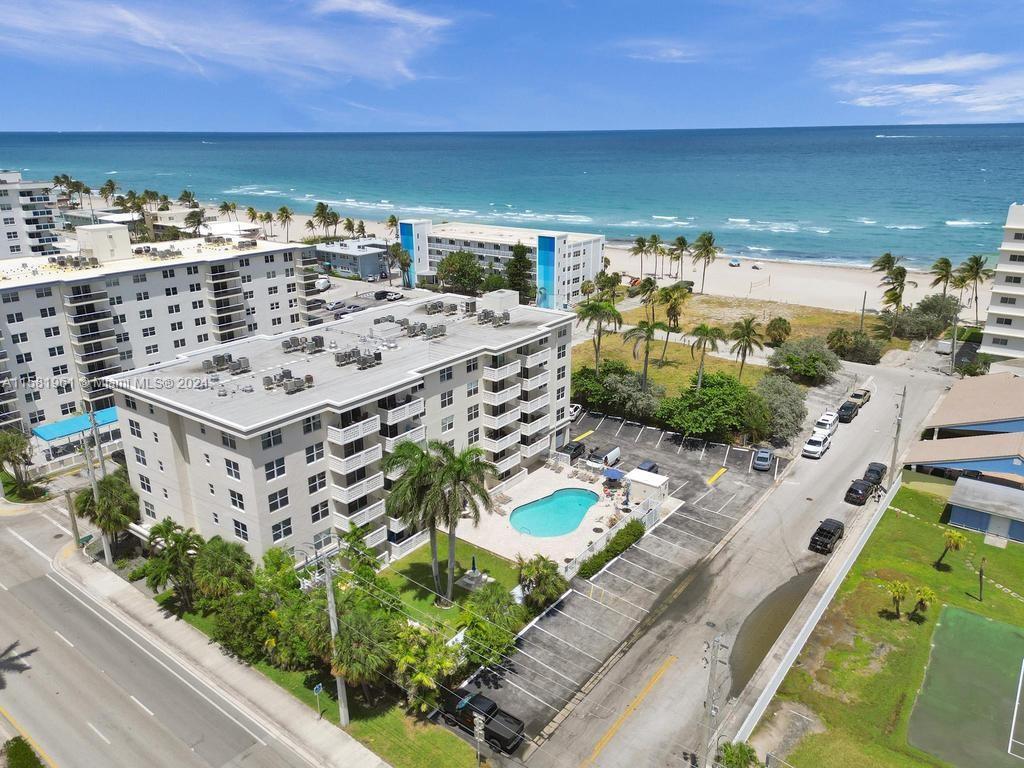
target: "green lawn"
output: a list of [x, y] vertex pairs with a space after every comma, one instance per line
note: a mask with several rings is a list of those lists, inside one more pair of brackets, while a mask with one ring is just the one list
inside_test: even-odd
[[[415, 619], [425, 621], [429, 618], [450, 625], [457, 616], [457, 610], [437, 607], [432, 589], [431, 558], [429, 543], [420, 547], [383, 570], [381, 574], [396, 586], [404, 603], [408, 606], [410, 615]], [[472, 567], [472, 559], [475, 554], [478, 569], [485, 572], [511, 591], [518, 583], [518, 575], [512, 562], [487, 550], [482, 549], [460, 539], [456, 543], [456, 581]], [[438, 552], [442, 594], [447, 589], [448, 535], [438, 531]], [[457, 603], [469, 593], [456, 585], [453, 597]]]
[[[887, 511], [777, 694], [776, 700], [800, 702], [820, 717], [828, 731], [806, 736], [786, 759], [796, 768], [846, 768], [850, 766], [909, 768], [946, 765], [906, 743], [908, 722], [929, 658], [933, 631], [943, 603], [1024, 627], [1024, 603], [987, 585], [984, 602], [977, 601], [978, 579], [968, 563], [987, 557], [986, 575], [1020, 593], [1024, 584], [1024, 548], [1011, 542], [1005, 550], [984, 545], [980, 534], [967, 533], [969, 544], [965, 550], [947, 555], [948, 570], [938, 570], [932, 565], [943, 550], [943, 528], [939, 525], [944, 505], [943, 499], [905, 488], [896, 495], [893, 505], [918, 518]], [[881, 584], [893, 578], [933, 588], [940, 602], [913, 620], [892, 618], [891, 603]]]
[[33, 485], [24, 493], [18, 491], [15, 486], [14, 478], [7, 471], [0, 471], [0, 482], [2, 482], [3, 492], [4, 496], [8, 501], [18, 503], [30, 503], [44, 501], [49, 498], [49, 494], [44, 487], [37, 485]]

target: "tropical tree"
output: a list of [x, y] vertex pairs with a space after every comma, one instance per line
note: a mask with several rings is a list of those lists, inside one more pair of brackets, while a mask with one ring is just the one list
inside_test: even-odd
[[402, 275], [403, 282], [403, 286], [407, 288], [412, 288], [412, 276], [411, 271], [412, 263], [412, 259], [408, 251], [403, 248], [398, 251], [397, 256], [397, 261], [399, 269]]
[[288, 241], [289, 226], [293, 219], [294, 211], [286, 206], [281, 206], [278, 210], [275, 218], [278, 224], [282, 225], [285, 229], [285, 241]]
[[399, 219], [393, 214], [388, 216], [386, 223], [386, 228], [393, 236], [397, 241], [399, 228]]
[[969, 280], [963, 272], [958, 269], [954, 271], [954, 273], [949, 284], [950, 288], [958, 291], [958, 304], [963, 305], [963, 292], [969, 285]]
[[510, 592], [498, 582], [492, 580], [475, 591], [464, 601], [456, 626], [466, 629], [463, 635], [463, 649], [469, 663], [475, 666], [486, 666], [499, 665], [513, 652], [517, 631], [526, 619], [524, 607], [515, 602]]
[[846, 328], [838, 327], [830, 331], [826, 338], [826, 343], [829, 349], [841, 357], [845, 357], [853, 343], [853, 336]]
[[172, 586], [179, 608], [186, 613], [193, 608], [195, 595], [195, 561], [204, 543], [203, 537], [192, 528], [186, 529], [168, 517], [151, 526], [148, 543], [153, 553], [146, 565], [146, 585], [155, 592], [163, 591], [169, 583]]
[[941, 565], [946, 555], [951, 551], [960, 551], [966, 546], [967, 538], [963, 532], [952, 529], [946, 529], [944, 532], [944, 548], [940, 556], [935, 563], [935, 567]]
[[105, 202], [108, 206], [115, 195], [119, 187], [113, 179], [108, 179], [100, 186], [99, 191], [100, 196], [104, 199]]
[[907, 271], [905, 267], [895, 265], [887, 274], [889, 281], [888, 286], [883, 295], [883, 305], [892, 308], [892, 325], [890, 331], [890, 335], [894, 334], [898, 323], [899, 314], [903, 308], [905, 292], [908, 285], [917, 287], [917, 283], [907, 279]]
[[14, 482], [15, 489], [20, 492], [24, 492], [31, 487], [31, 482], [28, 476], [27, 468], [31, 461], [32, 451], [30, 443], [27, 436], [19, 430], [13, 429], [0, 430], [0, 466], [7, 470]]
[[930, 274], [935, 276], [931, 283], [931, 287], [942, 286], [942, 296], [945, 297], [949, 286], [953, 278], [955, 270], [949, 258], [941, 257], [935, 261], [930, 270]]
[[408, 706], [422, 712], [427, 712], [437, 707], [439, 690], [459, 668], [459, 652], [454, 645], [449, 645], [443, 634], [404, 622], [399, 625], [395, 642], [395, 670], [398, 684], [406, 693]]
[[664, 257], [667, 253], [667, 248], [659, 235], [655, 233], [649, 236], [647, 240], [648, 251], [655, 261], [654, 271], [656, 276], [660, 275], [659, 266], [659, 260], [661, 260], [663, 269], [663, 261]]
[[524, 603], [535, 613], [541, 612], [565, 593], [569, 586], [567, 581], [562, 574], [557, 563], [543, 555], [538, 554], [528, 560], [524, 559], [521, 555], [517, 555], [516, 566], [518, 573], [518, 580], [524, 595]]
[[648, 243], [646, 237], [640, 236], [635, 239], [633, 247], [630, 250], [631, 255], [638, 256], [640, 257], [640, 267], [639, 276], [643, 279], [643, 260], [648, 251]]
[[201, 208], [196, 208], [188, 212], [185, 218], [184, 223], [187, 228], [191, 229], [194, 236], [198, 236], [199, 232], [205, 221], [205, 211]]
[[874, 260], [871, 265], [872, 271], [888, 274], [903, 261], [903, 256], [895, 256], [889, 252], [885, 252]]
[[395, 622], [386, 612], [363, 607], [339, 616], [339, 630], [331, 665], [333, 674], [343, 678], [348, 682], [361, 687], [366, 704], [371, 704], [370, 687], [377, 686], [392, 664], [391, 644], [395, 635]]
[[740, 359], [740, 367], [737, 379], [741, 379], [746, 359], [749, 354], [764, 347], [761, 334], [759, 330], [760, 324], [753, 315], [733, 323], [729, 336], [733, 342], [730, 351]]
[[914, 590], [915, 602], [911, 613], [915, 615], [922, 612], [926, 611], [930, 605], [934, 604], [937, 599], [936, 593], [929, 586], [917, 585]]
[[972, 298], [974, 305], [977, 325], [979, 321], [978, 293], [980, 284], [991, 278], [995, 270], [987, 267], [987, 257], [980, 255], [972, 255], [960, 265], [958, 269], [962, 275], [967, 285], [972, 286]]
[[657, 302], [664, 306], [667, 322], [665, 330], [665, 339], [659, 364], [664, 364], [670, 335], [673, 332], [679, 333], [683, 305], [689, 299], [691, 292], [679, 284], [661, 288], [658, 293]]
[[717, 256], [722, 250], [716, 243], [712, 232], [708, 231], [700, 234], [691, 247], [691, 256], [694, 266], [702, 264], [702, 271], [701, 294], [704, 293], [707, 266], [714, 262]]
[[68, 174], [58, 174], [53, 176], [52, 181], [52, 188], [57, 189], [61, 189], [70, 196], [70, 191], [69, 186], [72, 180]]
[[317, 226], [313, 219], [311, 218], [306, 220], [305, 225], [305, 229], [311, 233], [311, 236], [315, 237], [315, 234]]
[[452, 605], [455, 578], [456, 558], [457, 526], [461, 518], [467, 516], [474, 526], [478, 525], [482, 512], [492, 512], [493, 505], [486, 482], [497, 479], [497, 474], [482, 448], [474, 445], [457, 452], [446, 443], [439, 441], [435, 450], [439, 460], [436, 481], [428, 493], [427, 503], [435, 507], [439, 517], [448, 527], [448, 574], [446, 594], [447, 604]]
[[366, 236], [365, 222], [361, 219], [356, 223], [355, 232], [356, 235], [361, 238]]
[[670, 262], [676, 262], [677, 266], [676, 279], [680, 278], [682, 273], [682, 264], [685, 257], [689, 254], [690, 244], [685, 236], [680, 235], [675, 238], [669, 248], [669, 254]]
[[770, 344], [774, 346], [778, 346], [785, 342], [791, 333], [791, 326], [788, 320], [782, 317], [774, 317], [766, 325], [765, 332]]
[[231, 203], [227, 201], [222, 201], [218, 208], [219, 213], [227, 216], [228, 220], [230, 220], [231, 208]]
[[696, 388], [699, 393], [703, 383], [705, 359], [707, 350], [718, 351], [718, 342], [726, 339], [725, 331], [718, 327], [709, 325], [705, 323], [701, 323], [692, 330], [691, 335], [695, 338], [691, 344], [691, 356], [696, 357], [696, 350], [700, 348], [700, 358]]
[[901, 617], [901, 606], [904, 600], [909, 596], [910, 590], [909, 585], [905, 582], [898, 580], [890, 580], [883, 585], [890, 597], [897, 619]]
[[356, 227], [354, 222], [352, 218], [346, 217], [343, 222], [342, 226], [345, 232], [351, 237], [355, 236]]
[[324, 230], [324, 235], [327, 235], [328, 220], [330, 209], [328, 205], [322, 201], [316, 203], [311, 218], [314, 222]]
[[260, 221], [260, 215], [258, 211], [253, 206], [249, 206], [246, 210], [247, 216], [250, 222], [254, 224]]
[[603, 334], [606, 327], [610, 327], [616, 330], [620, 329], [623, 322], [621, 315], [612, 303], [607, 301], [590, 301], [576, 306], [577, 324], [584, 324], [588, 331], [593, 329], [592, 343], [594, 347], [595, 361], [595, 370], [600, 370], [600, 352]]
[[265, 211], [260, 214], [260, 222], [267, 228], [268, 236], [273, 236], [273, 229], [274, 215], [269, 211]]
[[722, 768], [753, 768], [760, 765], [755, 749], [746, 742], [734, 742], [722, 744], [718, 761]]
[[584, 280], [580, 287], [580, 294], [584, 297], [584, 301], [589, 301], [591, 295], [595, 293], [596, 289], [594, 282], [590, 280]]
[[74, 498], [75, 514], [90, 521], [100, 530], [105, 562], [109, 568], [113, 565], [111, 542], [132, 523], [139, 519], [139, 499], [129, 483], [126, 470], [121, 469], [104, 477], [97, 482], [98, 502], [94, 497], [92, 489], [88, 488], [79, 491]]
[[184, 189], [177, 198], [179, 202], [191, 208], [195, 208], [197, 204], [194, 192], [188, 189]]
[[217, 535], [205, 542], [196, 557], [194, 568], [194, 577], [196, 589], [199, 595], [214, 600], [222, 599], [234, 593], [250, 588], [253, 584], [253, 560], [240, 543], [226, 540]]
[[632, 352], [634, 359], [638, 359], [641, 346], [643, 350], [643, 364], [640, 382], [641, 390], [646, 391], [647, 387], [650, 347], [658, 331], [668, 331], [668, 327], [665, 323], [642, 320], [632, 327], [626, 330], [622, 336], [622, 340], [624, 344], [633, 343]]

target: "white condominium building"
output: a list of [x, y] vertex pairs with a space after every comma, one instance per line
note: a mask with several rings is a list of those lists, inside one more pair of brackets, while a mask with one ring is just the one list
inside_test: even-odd
[[49, 256], [57, 253], [56, 245], [59, 214], [55, 198], [51, 193], [50, 182], [23, 180], [20, 172], [0, 169], [0, 261], [37, 256]]
[[1004, 231], [1003, 241], [999, 249], [999, 257], [992, 283], [992, 292], [980, 352], [1004, 358], [1024, 357], [1024, 204], [1010, 204]]
[[127, 228], [113, 223], [78, 227], [78, 254], [0, 259], [0, 427], [30, 427], [80, 412], [83, 400], [92, 411], [113, 405], [110, 389], [101, 380], [112, 373], [171, 359], [180, 353], [255, 333], [293, 330], [306, 325], [305, 298], [317, 273], [304, 271], [301, 265], [315, 263], [313, 247], [250, 240], [192, 239], [154, 245], [130, 245]]
[[307, 331], [310, 335], [260, 335], [180, 356], [176, 360], [111, 376], [131, 482], [141, 498], [143, 525], [168, 517], [209, 537], [217, 535], [240, 542], [256, 557], [273, 545], [296, 549], [296, 556], [327, 544], [334, 532], [367, 526], [367, 544], [395, 557], [423, 539], [402, 521], [387, 517], [384, 500], [397, 474], [384, 474], [381, 461], [403, 441], [446, 440], [456, 449], [479, 444], [503, 480], [519, 476], [526, 466], [543, 460], [567, 435], [572, 314], [520, 305], [513, 291], [495, 291], [477, 299], [445, 295], [374, 307]]
[[402, 246], [412, 257], [412, 285], [421, 278], [428, 282], [434, 282], [437, 265], [447, 255], [455, 251], [467, 251], [475, 254], [482, 265], [491, 266], [500, 271], [511, 257], [513, 246], [520, 243], [527, 247], [529, 257], [534, 264], [534, 276], [537, 287], [537, 307], [569, 309], [581, 300], [580, 287], [585, 280], [592, 280], [603, 267], [605, 237], [601, 235], [451, 222], [434, 225], [430, 220], [408, 220], [399, 222], [399, 235]]

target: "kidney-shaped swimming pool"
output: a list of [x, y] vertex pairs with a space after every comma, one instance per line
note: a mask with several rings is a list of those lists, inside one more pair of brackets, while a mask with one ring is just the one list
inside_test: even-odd
[[517, 507], [512, 512], [509, 519], [513, 527], [519, 532], [538, 537], [552, 537], [564, 535], [573, 531], [578, 527], [588, 509], [600, 499], [597, 494], [589, 490], [576, 488], [559, 489], [547, 496]]

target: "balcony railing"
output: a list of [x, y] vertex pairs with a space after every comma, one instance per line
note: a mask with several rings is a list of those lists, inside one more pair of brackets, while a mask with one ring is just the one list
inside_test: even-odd
[[390, 558], [392, 562], [400, 559], [424, 544], [429, 538], [429, 530], [422, 530], [401, 542], [390, 544]]
[[239, 329], [245, 327], [247, 324], [245, 317], [221, 322], [214, 321], [210, 326], [215, 333], [222, 333]]
[[115, 358], [119, 357], [119, 352], [116, 347], [112, 347], [83, 353], [75, 353], [76, 361], [80, 364], [87, 364], [101, 360]]
[[499, 415], [494, 415], [484, 414], [483, 419], [484, 426], [491, 429], [499, 429], [518, 420], [521, 414], [520, 409], [517, 407]]
[[364, 542], [366, 546], [371, 547], [378, 545], [386, 541], [387, 537], [387, 528], [382, 526], [382, 527], [368, 534], [364, 538]]
[[522, 413], [527, 414], [532, 414], [546, 407], [550, 404], [550, 398], [546, 396], [539, 396], [529, 400], [520, 400], [519, 406]]
[[334, 500], [344, 503], [349, 503], [368, 494], [383, 488], [383, 473], [379, 472], [360, 481], [344, 487], [334, 484], [332, 485], [331, 494]]
[[219, 272], [211, 272], [206, 275], [207, 282], [219, 282], [240, 279], [240, 272], [236, 269]]
[[481, 445], [484, 449], [493, 453], [498, 453], [510, 447], [519, 443], [520, 437], [520, 430], [514, 430], [508, 434], [498, 438], [493, 438], [485, 437], [481, 439]]
[[97, 342], [116, 337], [116, 331], [112, 326], [104, 329], [82, 333], [71, 333], [72, 344], [85, 344]]
[[365, 436], [377, 433], [380, 426], [380, 420], [379, 416], [374, 415], [343, 428], [339, 427], [328, 427], [327, 432], [328, 441], [338, 444], [346, 444]]
[[499, 367], [484, 367], [483, 372], [483, 376], [484, 380], [494, 382], [503, 380], [511, 376], [517, 375], [521, 369], [521, 364], [518, 359], [514, 361]]
[[244, 310], [245, 306], [243, 299], [234, 299], [222, 300], [211, 307], [215, 315], [225, 315], [230, 314]]
[[550, 427], [550, 415], [546, 415], [529, 423], [523, 422], [520, 428], [523, 435], [528, 436], [535, 434]]
[[22, 418], [20, 412], [16, 410], [10, 411], [0, 411], [0, 425], [8, 425], [15, 422], [19, 422]]
[[413, 429], [393, 437], [385, 437], [383, 447], [386, 452], [393, 452], [399, 443], [409, 441], [407, 442], [421, 443], [425, 438], [425, 434], [426, 430], [424, 425], [420, 425]]
[[521, 391], [521, 385], [515, 384], [499, 391], [481, 391], [482, 399], [485, 404], [496, 406], [519, 398]]
[[546, 349], [526, 355], [519, 355], [523, 368], [531, 368], [535, 366], [543, 364], [550, 361], [550, 350]]
[[549, 442], [546, 438], [529, 445], [520, 445], [520, 453], [523, 458], [530, 458], [546, 451], [549, 447]]
[[353, 527], [360, 527], [365, 525], [383, 515], [385, 511], [385, 502], [381, 500], [347, 516], [338, 510], [333, 513], [335, 527], [345, 531], [349, 530]]
[[96, 379], [118, 373], [122, 370], [121, 366], [118, 364], [105, 364], [103, 367], [98, 369], [81, 371], [82, 375], [90, 379]]
[[367, 449], [347, 457], [331, 456], [330, 461], [330, 468], [335, 471], [340, 473], [347, 474], [380, 459], [382, 455], [382, 448], [380, 444], [376, 444]]
[[418, 416], [424, 413], [425, 407], [425, 403], [423, 398], [417, 398], [411, 401], [387, 410], [383, 410], [381, 414], [382, 421], [386, 424], [396, 424], [406, 419]]
[[533, 377], [522, 380], [522, 387], [524, 391], [529, 391], [540, 387], [549, 383], [550, 379], [550, 371], [545, 370], [533, 376]]
[[407, 523], [400, 518], [392, 517], [390, 515], [387, 519], [387, 527], [389, 531], [396, 533], [404, 531], [407, 527]]
[[112, 312], [108, 309], [102, 309], [68, 316], [68, 323], [74, 325], [82, 325], [88, 323], [112, 318]]
[[106, 301], [108, 298], [108, 293], [105, 291], [94, 291], [88, 293], [70, 294], [64, 295], [64, 303], [69, 306]]
[[495, 470], [500, 474], [505, 472], [517, 466], [521, 461], [521, 455], [520, 451], [516, 451], [516, 452], [505, 458], [500, 461], [494, 463]]

